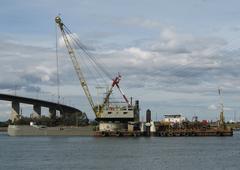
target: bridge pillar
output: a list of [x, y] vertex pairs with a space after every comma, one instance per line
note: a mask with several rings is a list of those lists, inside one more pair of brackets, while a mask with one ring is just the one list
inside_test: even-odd
[[12, 101], [12, 105], [11, 114], [10, 118], [12, 122], [14, 122], [19, 119], [20, 115], [19, 113], [20, 109], [20, 103], [17, 101]]
[[59, 109], [60, 115], [60, 117], [65, 118], [66, 116], [65, 112], [61, 109], [60, 111]]
[[29, 116], [32, 118], [39, 118], [41, 115], [41, 106], [37, 104], [34, 104], [33, 107], [33, 113]]
[[51, 119], [55, 119], [56, 117], [56, 109], [54, 108], [49, 108], [49, 115]]

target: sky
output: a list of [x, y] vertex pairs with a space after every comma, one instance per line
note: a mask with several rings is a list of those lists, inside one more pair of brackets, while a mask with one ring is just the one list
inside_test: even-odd
[[[200, 119], [217, 120], [219, 115], [219, 103], [218, 88], [222, 88], [222, 95], [224, 103], [226, 120], [240, 119], [240, 107], [239, 103], [240, 85], [239, 73], [240, 59], [240, 37], [239, 8], [240, 2], [236, 0], [227, 1], [223, 0], [170, 0], [166, 1], [160, 0], [101, 0], [50, 0], [27, 0], [23, 1], [9, 0], [1, 1], [0, 10], [1, 25], [0, 30], [0, 92], [55, 101], [57, 98], [56, 39], [59, 47], [59, 70], [61, 102], [74, 106], [87, 113], [89, 118], [93, 119], [94, 115], [81, 88], [77, 77], [65, 48], [61, 41], [59, 30], [56, 38], [56, 27], [54, 19], [59, 14], [68, 27], [89, 50], [92, 55], [98, 60], [113, 77], [120, 72], [122, 76], [120, 84], [122, 89], [128, 97], [132, 96], [134, 100], [140, 100], [141, 118], [147, 109], [152, 110], [153, 119], [160, 119], [165, 114], [182, 114], [191, 120], [196, 114]], [[10, 113], [10, 102], [0, 101], [0, 120], [8, 120]], [[96, 101], [96, 85], [94, 80], [98, 77], [90, 76], [86, 70], [86, 76], [92, 95]], [[31, 106], [21, 105], [25, 115], [31, 110]]]

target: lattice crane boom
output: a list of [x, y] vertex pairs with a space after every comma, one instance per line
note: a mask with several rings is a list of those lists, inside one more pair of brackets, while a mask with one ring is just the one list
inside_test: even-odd
[[58, 15], [55, 19], [56, 24], [59, 26], [63, 38], [67, 49], [72, 62], [75, 70], [79, 79], [81, 85], [87, 98], [89, 102], [91, 107], [96, 115], [97, 116], [98, 116], [95, 107], [93, 100], [91, 95], [86, 81], [84, 75], [82, 71], [78, 60], [77, 59], [74, 51], [73, 48], [70, 43], [66, 33], [64, 29], [64, 25], [59, 16]]

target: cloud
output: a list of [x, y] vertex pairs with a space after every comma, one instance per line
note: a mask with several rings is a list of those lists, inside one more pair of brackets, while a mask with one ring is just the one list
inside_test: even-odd
[[216, 104], [212, 104], [208, 106], [208, 109], [211, 110], [218, 110], [218, 106], [214, 105]]
[[[176, 108], [185, 107], [197, 107], [212, 110], [216, 109], [215, 105], [208, 106], [212, 101], [217, 100], [217, 87], [222, 85], [226, 96], [231, 93], [237, 99], [237, 92], [240, 92], [240, 77], [238, 71], [240, 64], [238, 55], [240, 51], [238, 50], [229, 51], [223, 49], [227, 44], [225, 40], [217, 37], [205, 37], [195, 36], [191, 34], [177, 32], [173, 27], [162, 26], [160, 23], [147, 21], [142, 22], [135, 20], [133, 24], [142, 24], [141, 28], [159, 28], [159, 35], [152, 39], [139, 40], [120, 47], [116, 44], [110, 46], [105, 44], [89, 47], [88, 48], [92, 54], [113, 77], [119, 72], [123, 77], [120, 84], [127, 96], [132, 95], [144, 101], [152, 101], [167, 111], [166, 107], [171, 110], [175, 104]], [[55, 93], [57, 83], [56, 56], [54, 48], [49, 48], [38, 45], [32, 45], [21, 43], [15, 40], [0, 40], [0, 57], [1, 63], [0, 90], [12, 90], [16, 89], [25, 91], [25, 95], [32, 92], [44, 92], [50, 94]], [[75, 96], [83, 94], [80, 88], [80, 84], [62, 39], [60, 39], [59, 63], [60, 77], [60, 83], [63, 95], [69, 94]], [[99, 83], [101, 77], [97, 71], [88, 71], [94, 67], [92, 61], [88, 62], [89, 58], [81, 58], [81, 55], [79, 59], [92, 93], [94, 97], [96, 82]], [[112, 84], [108, 79], [107, 84]]]
[[[229, 57], [229, 52], [221, 50], [227, 45], [226, 40], [216, 37], [201, 37], [183, 33], [179, 33], [172, 27], [162, 26], [160, 22], [136, 18], [123, 21], [123, 24], [138, 25], [148, 28], [159, 28], [160, 32], [159, 36], [155, 39], [146, 40], [130, 46], [126, 46], [120, 49], [116, 47], [106, 48], [104, 46], [94, 53], [96, 57], [104, 66], [113, 75], [119, 72], [126, 76], [125, 85], [129, 88], [134, 88], [134, 82], [136, 85], [135, 87], [144, 87], [150, 89], [155, 89], [173, 92], [196, 93], [210, 93], [216, 89], [218, 85], [224, 85], [225, 88], [238, 87], [239, 81], [236, 79], [238, 75], [236, 71], [238, 60], [231, 55]], [[71, 63], [64, 73], [63, 77], [68, 78], [76, 73], [70, 70], [72, 69]], [[87, 75], [91, 73], [87, 72], [86, 77], [90, 78], [90, 82], [97, 77]], [[86, 64], [82, 63], [84, 66], [91, 68], [91, 63]], [[226, 79], [223, 81], [220, 79], [222, 78]], [[232, 68], [227, 71], [228, 68]]]
[[233, 109], [229, 107], [224, 107], [224, 111], [232, 111]]
[[[239, 59], [234, 56], [239, 51], [223, 51], [222, 49], [226, 44], [225, 40], [215, 37], [197, 37], [190, 34], [186, 34], [178, 33], [173, 27], [162, 27], [159, 36], [155, 39], [143, 41], [139, 44], [121, 48], [102, 48], [92, 54], [100, 63], [104, 63], [104, 66], [113, 76], [119, 72], [125, 77], [123, 83], [129, 88], [140, 88], [155, 89], [174, 92], [189, 92], [206, 93], [214, 90], [217, 86], [222, 85], [229, 90], [234, 87], [240, 89], [237, 69], [239, 66]], [[1, 41], [0, 46], [3, 66], [1, 71], [5, 73], [0, 79], [0, 87], [4, 88], [8, 87], [14, 89], [14, 84], [18, 84], [24, 89], [40, 90], [42, 85], [56, 86], [56, 71], [55, 50], [53, 49], [21, 44], [16, 41], [7, 41]], [[77, 77], [65, 48], [64, 51], [59, 51], [60, 61], [60, 77], [62, 82], [67, 85], [78, 85]], [[99, 78], [98, 75], [91, 75], [88, 69], [91, 69], [92, 63], [84, 63], [86, 59], [83, 60], [79, 58], [83, 67], [85, 75], [88, 79], [89, 84], [94, 84], [94, 81]], [[60, 46], [65, 47], [62, 40], [60, 40]], [[11, 76], [12, 80], [7, 79]], [[75, 38], [78, 35], [74, 34]]]
[[175, 91], [177, 89], [185, 89], [184, 92], [188, 91], [191, 92], [195, 91], [214, 90], [217, 86], [222, 85], [227, 88], [239, 87], [238, 73], [236, 73], [237, 68], [239, 65], [239, 59], [228, 53], [230, 52], [222, 50], [227, 43], [223, 39], [215, 37], [197, 37], [187, 34], [180, 34], [170, 28], [169, 29], [165, 28], [160, 34], [159, 39], [144, 42], [138, 46], [127, 47], [121, 50], [117, 50], [103, 54], [99, 57], [103, 62], [107, 64], [112, 72], [119, 70], [124, 74], [128, 76], [127, 80], [142, 84], [145, 88], [157, 88], [171, 91]]
[[[208, 109], [214, 111], [215, 111], [219, 110], [220, 112], [221, 106], [220, 105], [212, 104], [208, 106]], [[234, 109], [230, 107], [224, 107], [224, 109], [223, 107], [224, 111], [231, 111]]]
[[[80, 50], [78, 49], [84, 48], [85, 50], [89, 50], [93, 51], [95, 50], [93, 46], [84, 44], [82, 43], [80, 37], [75, 33], [68, 33], [70, 34], [66, 34], [66, 36], [68, 40], [71, 45], [75, 50]], [[66, 50], [67, 50], [66, 47], [63, 36], [62, 35], [61, 33], [59, 40], [58, 38], [58, 44], [59, 48]]]
[[[75, 33], [71, 33], [73, 34], [66, 34], [67, 39], [68, 39], [71, 44], [75, 44], [75, 41], [79, 41], [79, 36]], [[60, 39], [59, 37], [58, 43], [60, 48], [64, 48], [65, 50], [66, 47], [63, 36], [62, 35], [61, 33], [60, 35]]]
[[160, 21], [147, 19], [139, 18], [127, 18], [129, 19], [121, 20], [120, 23], [122, 24], [132, 26], [136, 26], [145, 28], [149, 29], [158, 28], [158, 29], [163, 27], [162, 23], [158, 22]]
[[1, 48], [0, 54], [1, 66], [0, 70], [1, 74], [0, 79], [0, 89], [4, 90], [13, 90], [17, 89], [18, 90], [22, 89], [24, 90], [33, 92], [34, 91], [38, 92], [41, 91], [41, 84], [56, 84], [56, 67], [55, 61], [54, 50], [46, 47], [27, 45], [14, 40], [8, 39], [2, 39], [0, 42], [0, 50]]

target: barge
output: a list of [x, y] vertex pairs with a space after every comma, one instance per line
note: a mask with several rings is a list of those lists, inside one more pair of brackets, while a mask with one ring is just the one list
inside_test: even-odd
[[197, 129], [193, 130], [189, 129], [184, 129], [186, 130], [174, 130], [162, 131], [158, 131], [156, 134], [156, 136], [165, 137], [173, 137], [186, 136], [184, 137], [193, 136], [233, 136], [233, 130], [229, 129], [211, 129], [205, 130]]
[[38, 126], [20, 125], [9, 125], [8, 127], [8, 131], [7, 131], [9, 136], [94, 136], [94, 129], [93, 131], [94, 126], [88, 126], [80, 127], [68, 126], [54, 127]]
[[217, 126], [212, 125], [206, 121], [201, 121], [201, 122], [196, 119], [193, 121], [189, 121], [183, 117], [179, 115], [167, 115], [162, 121], [156, 122], [151, 121], [151, 111], [147, 109], [146, 116], [146, 122], [134, 122], [136, 121], [126, 123], [116, 122], [100, 122], [96, 125], [76, 126], [61, 126], [49, 127], [41, 125], [37, 125], [30, 121], [30, 125], [8, 125], [8, 135], [11, 136], [89, 136], [108, 137], [106, 136], [115, 137], [131, 137], [129, 136], [138, 137], [148, 137], [152, 136], [159, 137], [186, 137], [209, 136], [233, 136], [233, 129], [225, 124], [224, 120], [219, 120]]
[[112, 131], [94, 131], [95, 127], [93, 126], [79, 127], [67, 127], [69, 126], [61, 127], [33, 127], [26, 125], [9, 125], [8, 129], [7, 131], [9, 136], [70, 136], [95, 137], [93, 136], [100, 137], [109, 137], [107, 136], [116, 137], [147, 137], [151, 136], [160, 137], [193, 137], [214, 136], [233, 136], [233, 130], [231, 129], [208, 129], [206, 130], [196, 129], [168, 130], [153, 132], [151, 132], [149, 136], [145, 130], [145, 132], [139, 131], [141, 130], [131, 131], [124, 130]]

